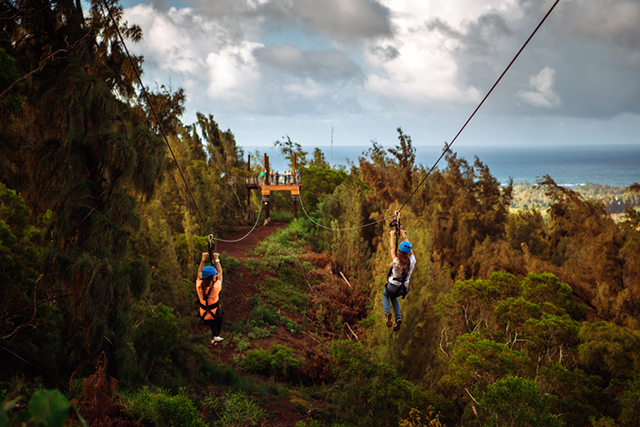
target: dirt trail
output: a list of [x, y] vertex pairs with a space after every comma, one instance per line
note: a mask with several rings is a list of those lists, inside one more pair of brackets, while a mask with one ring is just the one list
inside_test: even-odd
[[[221, 305], [224, 311], [224, 322], [221, 334], [225, 339], [223, 343], [208, 346], [212, 358], [228, 366], [234, 366], [234, 357], [240, 355], [237, 349], [230, 329], [235, 322], [250, 319], [251, 312], [250, 298], [258, 293], [253, 283], [263, 282], [266, 274], [272, 274], [259, 269], [248, 269], [243, 264], [224, 270], [223, 291], [221, 298]], [[250, 253], [258, 243], [277, 231], [287, 227], [287, 223], [273, 222], [267, 225], [257, 228], [247, 236], [252, 227], [245, 227], [231, 235], [225, 236], [225, 240], [242, 240], [238, 242], [219, 242], [215, 251], [223, 255], [222, 262], [226, 256], [238, 259], [255, 259], [260, 258]], [[251, 349], [268, 349], [277, 343], [296, 350], [299, 355], [305, 355], [306, 349], [316, 347], [320, 344], [313, 336], [323, 332], [310, 325], [308, 331], [293, 335], [286, 331], [282, 325], [278, 325], [276, 331], [266, 338], [251, 341]], [[271, 397], [270, 417], [261, 424], [266, 427], [295, 427], [298, 421], [305, 420], [307, 415], [301, 414], [295, 402], [287, 397]], [[303, 324], [302, 313], [291, 313], [281, 310], [281, 314], [299, 325]], [[269, 376], [255, 376], [266, 384], [270, 384], [274, 380]], [[198, 329], [206, 335], [207, 327], [199, 324]]]
[[228, 242], [218, 241], [216, 252], [223, 253], [231, 257], [241, 259], [258, 258], [249, 252], [261, 241], [270, 235], [287, 226], [287, 223], [272, 222], [265, 226], [259, 226], [245, 238], [241, 239], [249, 233], [252, 227], [244, 227], [235, 233], [224, 237], [224, 240], [242, 240], [238, 242]]

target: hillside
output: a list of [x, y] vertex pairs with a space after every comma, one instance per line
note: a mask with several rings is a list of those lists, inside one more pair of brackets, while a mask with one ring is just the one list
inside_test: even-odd
[[[116, 0], [82, 9], [84, 2], [23, 0], [0, 3], [3, 36], [0, 40], [0, 396], [0, 426], [192, 427], [261, 426], [330, 427], [452, 427], [457, 426], [636, 427], [640, 417], [640, 212], [636, 208], [640, 184], [619, 190], [594, 185], [576, 192], [545, 176], [533, 189], [501, 185], [481, 158], [468, 161], [449, 148], [435, 165], [419, 165], [410, 135], [397, 128], [397, 140], [372, 143], [348, 168], [333, 169], [319, 148], [310, 153], [288, 135], [273, 143], [281, 158], [301, 175], [300, 197], [259, 185], [257, 178], [268, 159], [261, 153], [246, 153], [232, 130], [220, 128], [212, 113], [197, 113], [195, 123], [184, 123], [185, 91], [162, 86], [142, 91], [133, 68], [142, 68], [144, 58], [127, 56], [120, 37], [139, 42], [140, 28], [125, 21]], [[210, 234], [233, 241], [270, 219], [239, 243], [218, 242], [224, 274], [222, 304], [226, 317], [220, 344], [210, 345], [210, 332], [198, 318], [194, 280]], [[409, 294], [392, 305], [403, 326], [395, 333], [386, 325], [384, 287], [392, 258], [399, 258], [390, 225], [392, 218], [405, 230], [417, 261], [411, 273]], [[610, 212], [625, 206], [625, 215], [614, 220]]]

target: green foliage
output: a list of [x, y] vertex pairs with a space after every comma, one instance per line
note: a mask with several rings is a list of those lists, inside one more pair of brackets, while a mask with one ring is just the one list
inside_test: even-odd
[[507, 376], [488, 386], [486, 392], [479, 401], [480, 415], [479, 417], [484, 427], [500, 427], [506, 425], [516, 427], [560, 427], [565, 425], [560, 418], [550, 412], [553, 398], [541, 392], [536, 382], [526, 378]]
[[181, 389], [178, 395], [172, 396], [166, 391], [161, 389], [153, 392], [146, 386], [132, 394], [125, 394], [122, 399], [122, 404], [125, 410], [130, 416], [144, 420], [145, 422], [157, 427], [172, 427], [176, 426], [189, 427], [203, 427], [207, 424], [198, 416], [198, 411], [194, 403], [186, 394], [185, 390]]
[[300, 222], [294, 221], [287, 227], [271, 235], [259, 243], [256, 247], [254, 251], [257, 255], [263, 256], [268, 263], [273, 258], [280, 257], [287, 258], [304, 253], [302, 248], [306, 243], [306, 232], [303, 228]]
[[[0, 126], [15, 122], [15, 115], [20, 112], [25, 97], [20, 94], [24, 90], [24, 85], [19, 82], [21, 76], [16, 66], [17, 62], [15, 58], [10, 55], [2, 48], [0, 48], [0, 94]], [[0, 159], [0, 165], [9, 166], [4, 161], [4, 155]], [[6, 118], [8, 123], [3, 123]], [[0, 179], [6, 178], [0, 175]]]
[[[18, 427], [19, 426], [34, 426], [57, 427], [76, 425], [80, 425], [84, 427], [88, 425], [79, 413], [76, 405], [70, 405], [67, 399], [57, 390], [40, 390], [33, 393], [30, 399], [27, 411], [18, 411], [9, 418], [9, 413], [17, 402], [16, 401], [3, 403], [0, 409], [0, 426]], [[65, 422], [68, 418], [70, 408], [78, 419], [72, 420], [71, 424]]]
[[505, 239], [514, 250], [522, 250], [525, 244], [527, 249], [531, 253], [538, 256], [545, 256], [549, 249], [550, 244], [546, 239], [545, 233], [546, 229], [542, 214], [537, 209], [531, 209], [509, 214], [505, 228]]
[[443, 425], [440, 421], [440, 414], [435, 414], [431, 408], [425, 415], [419, 410], [415, 408], [411, 408], [409, 416], [409, 419], [401, 419], [399, 423], [399, 427], [443, 427]]
[[[253, 331], [253, 335], [264, 338], [265, 330], [268, 334], [268, 330], [264, 326], [274, 326], [277, 322], [284, 327], [290, 334], [294, 335], [300, 331], [300, 326], [280, 314], [279, 310], [270, 304], [264, 305], [260, 304], [255, 306], [252, 310], [249, 324], [253, 326], [249, 333]], [[258, 330], [254, 331], [256, 325]]]
[[204, 407], [213, 411], [220, 416], [218, 421], [213, 424], [226, 427], [241, 427], [251, 425], [260, 425], [266, 417], [266, 412], [262, 409], [250, 398], [241, 392], [226, 392], [222, 397], [207, 396], [204, 401]]
[[621, 407], [621, 411], [619, 419], [622, 425], [631, 427], [636, 425], [640, 419], [640, 379], [636, 378], [633, 380], [627, 381], [625, 385], [624, 391], [621, 396], [619, 401]]
[[[479, 280], [457, 281], [451, 291], [441, 302], [438, 306], [439, 314], [452, 322], [456, 330], [468, 333], [475, 331], [479, 328], [489, 326], [490, 318], [501, 301], [522, 294], [522, 284], [512, 275], [504, 273], [493, 273], [488, 280]], [[465, 313], [461, 317], [459, 313]]]
[[589, 376], [582, 370], [578, 368], [572, 369], [566, 369], [562, 364], [555, 362], [542, 367], [538, 379], [542, 389], [555, 397], [552, 412], [558, 413], [568, 427], [581, 427], [589, 424], [590, 419], [594, 418], [600, 413], [605, 413], [609, 412], [607, 394], [601, 387], [601, 378], [594, 376]]
[[289, 162], [289, 167], [292, 171], [294, 168], [293, 158], [295, 153], [297, 167], [301, 168], [307, 165], [307, 158], [306, 160], [307, 153], [303, 150], [301, 145], [291, 140], [288, 135], [284, 137], [282, 141], [278, 140], [274, 141], [274, 147], [279, 148], [283, 157]]
[[296, 382], [300, 381], [300, 361], [294, 357], [294, 352], [292, 349], [282, 345], [274, 345], [269, 350], [257, 349], [248, 351], [242, 362], [242, 366], [246, 371], [259, 374], [272, 375], [282, 380]]
[[580, 330], [579, 335], [580, 343], [577, 350], [578, 359], [586, 371], [598, 375], [608, 382], [614, 379], [623, 380], [631, 379], [640, 374], [640, 333], [636, 331], [607, 322], [595, 322], [593, 323], [585, 323]]
[[358, 343], [350, 341], [335, 341], [332, 347], [331, 353], [336, 381], [331, 398], [333, 403], [336, 407], [336, 412], [344, 414], [344, 421], [350, 425], [363, 426], [385, 426], [397, 424], [400, 418], [407, 418], [412, 408], [429, 407], [429, 400], [427, 395], [412, 383], [399, 377], [396, 371], [389, 365], [376, 362], [369, 353]]
[[525, 352], [511, 349], [507, 346], [489, 339], [483, 339], [478, 332], [460, 336], [453, 349], [453, 353], [449, 363], [448, 375], [442, 378], [443, 384], [469, 389], [475, 386], [486, 386], [505, 376], [512, 375], [520, 376], [526, 374], [530, 361]]
[[489, 168], [478, 159], [471, 165], [464, 159], [458, 158], [455, 153], [446, 152], [447, 168], [441, 172], [435, 171], [426, 196], [425, 207], [432, 231], [433, 249], [441, 261], [451, 267], [451, 271], [457, 279], [476, 277], [481, 268], [487, 261], [482, 253], [474, 254], [474, 249], [482, 244], [496, 242], [504, 237], [509, 205], [512, 195], [512, 183], [504, 187], [490, 174]]
[[179, 328], [174, 319], [173, 310], [160, 303], [154, 306], [142, 301], [134, 305], [133, 310], [135, 325], [133, 337], [133, 344], [145, 376], [149, 377], [152, 369], [156, 370], [162, 370], [163, 365], [172, 364], [170, 357], [171, 352], [178, 343]]
[[34, 319], [29, 320], [33, 312], [34, 299], [47, 292], [39, 283], [38, 277], [42, 271], [43, 249], [41, 245], [42, 231], [33, 224], [30, 218], [30, 212], [25, 203], [24, 199], [13, 190], [0, 183], [0, 264], [2, 268], [0, 272], [0, 298], [5, 304], [0, 314], [0, 331], [6, 339], [10, 339], [31, 323]]
[[575, 303], [572, 296], [573, 293], [571, 287], [563, 283], [555, 276], [549, 273], [537, 274], [531, 273], [522, 281], [523, 291], [523, 297], [528, 300], [541, 304], [551, 310], [556, 310], [548, 305], [553, 305], [564, 312], [568, 313], [573, 319], [580, 320], [584, 319], [585, 315], [584, 308]]
[[347, 177], [347, 173], [343, 171], [331, 169], [327, 166], [313, 165], [300, 169], [301, 175], [301, 180], [304, 184], [304, 189], [302, 202], [305, 210], [310, 213], [316, 210], [320, 201], [325, 197], [332, 195], [336, 188], [345, 181]]
[[371, 223], [371, 204], [362, 202], [368, 197], [368, 190], [355, 174], [351, 174], [348, 179], [338, 186], [332, 194], [324, 198], [317, 208], [321, 216], [318, 222], [325, 227], [332, 229], [340, 229], [344, 231], [336, 232], [324, 228], [318, 236], [317, 250], [330, 250], [338, 269], [347, 276], [358, 280], [364, 277], [370, 264], [371, 248], [368, 242], [371, 241], [371, 236], [365, 233], [375, 233], [374, 227], [358, 228], [362, 224]]

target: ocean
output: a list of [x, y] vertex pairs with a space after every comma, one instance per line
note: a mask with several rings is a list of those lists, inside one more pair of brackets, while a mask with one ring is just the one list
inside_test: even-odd
[[[548, 175], [557, 183], [570, 188], [589, 183], [622, 187], [627, 187], [634, 183], [640, 183], [640, 145], [619, 145], [570, 147], [566, 146], [552, 147], [474, 147], [454, 144], [451, 149], [472, 164], [476, 156], [488, 166], [493, 176], [502, 184], [506, 184], [511, 177], [515, 183], [527, 182], [534, 185], [541, 176]], [[324, 153], [327, 162], [332, 161], [334, 166], [341, 165], [347, 166], [349, 162], [357, 164], [359, 158], [368, 147], [364, 146], [335, 146], [318, 146]], [[442, 153], [443, 145], [439, 147], [416, 146], [416, 163], [424, 166], [428, 170]], [[266, 153], [269, 157], [271, 169], [282, 171], [288, 168], [286, 162], [280, 155], [279, 151], [271, 146], [261, 147], [243, 147], [246, 153], [255, 153], [256, 148], [260, 153]], [[437, 165], [437, 169], [444, 169], [446, 165], [444, 158]], [[301, 147], [308, 152], [309, 159], [315, 147]]]

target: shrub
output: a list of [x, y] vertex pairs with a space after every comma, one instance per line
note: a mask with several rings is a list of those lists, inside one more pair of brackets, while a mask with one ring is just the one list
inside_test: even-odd
[[274, 345], [269, 350], [257, 349], [248, 351], [242, 363], [243, 368], [249, 372], [267, 375], [273, 375], [277, 378], [290, 381], [299, 380], [300, 366], [300, 361], [295, 358], [293, 350], [285, 346], [279, 345]]
[[207, 424], [198, 416], [198, 412], [193, 402], [188, 397], [182, 388], [177, 396], [170, 396], [166, 390], [159, 389], [155, 392], [150, 391], [146, 386], [133, 394], [123, 396], [122, 403], [127, 413], [132, 416], [140, 418], [146, 422], [152, 424], [157, 427], [203, 427]]
[[[37, 390], [31, 397], [27, 410], [17, 412], [9, 419], [9, 412], [16, 405], [16, 401], [5, 403], [0, 407], [0, 425], [4, 426], [11, 425], [11, 426], [34, 425], [49, 427], [57, 427], [81, 425], [86, 426], [87, 424], [80, 415], [76, 406], [70, 405], [67, 399], [57, 390]], [[66, 422], [70, 407], [73, 409], [77, 418], [70, 424]]]
[[205, 408], [212, 410], [217, 414], [219, 414], [220, 418], [216, 425], [227, 427], [254, 425], [260, 425], [266, 417], [266, 412], [262, 409], [242, 392], [228, 393], [219, 398], [209, 396], [205, 399], [204, 404]]

